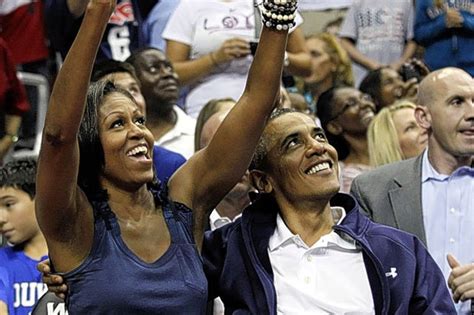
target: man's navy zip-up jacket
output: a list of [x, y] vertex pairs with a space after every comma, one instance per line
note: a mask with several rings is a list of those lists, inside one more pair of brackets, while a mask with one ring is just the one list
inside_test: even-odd
[[[346, 216], [340, 224], [333, 229], [342, 236], [347, 235], [354, 239], [362, 251], [373, 297], [376, 314], [456, 314], [453, 302], [442, 273], [423, 245], [415, 236], [393, 228], [374, 223], [360, 213], [355, 199], [346, 194], [337, 194], [331, 201], [331, 206], [342, 206], [346, 211]], [[269, 239], [275, 230], [278, 207], [276, 203], [270, 196], [263, 195], [243, 212], [242, 218], [233, 223], [206, 234], [202, 252], [205, 270], [209, 284], [209, 297], [220, 296], [224, 302], [226, 314], [276, 314], [277, 304], [271, 265], [267, 250]]]

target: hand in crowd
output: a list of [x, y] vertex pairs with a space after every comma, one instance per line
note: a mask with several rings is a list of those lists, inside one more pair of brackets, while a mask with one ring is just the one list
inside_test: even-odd
[[50, 262], [48, 258], [47, 260], [42, 261], [37, 265], [37, 269], [41, 272], [42, 276], [42, 280], [48, 287], [48, 291], [55, 293], [56, 296], [64, 300], [68, 289], [66, 284], [64, 284], [63, 278], [59, 275], [55, 275], [51, 274]]
[[405, 82], [404, 81], [403, 92], [403, 98], [411, 101], [415, 103], [416, 103], [419, 82], [416, 78], [412, 78]]
[[471, 264], [462, 265], [458, 262], [454, 256], [448, 253], [447, 259], [449, 264], [452, 269], [448, 279], [448, 285], [452, 292], [454, 301], [456, 302], [463, 301], [474, 298], [474, 264], [470, 263]]
[[374, 60], [371, 60], [367, 63], [367, 67], [365, 67], [369, 70], [375, 70], [379, 68], [383, 67], [383, 65]]
[[399, 70], [404, 63], [403, 60], [398, 60], [394, 62], [390, 64], [389, 63], [389, 67], [395, 70], [395, 71], [399, 71]]
[[0, 162], [4, 158], [12, 144], [12, 143], [9, 136], [6, 136], [0, 139]]
[[464, 20], [459, 10], [454, 8], [446, 7], [446, 14], [445, 19], [447, 28], [458, 28], [462, 27]]
[[219, 49], [211, 53], [213, 60], [218, 64], [222, 64], [230, 61], [234, 59], [244, 57], [251, 53], [250, 46], [249, 42], [245, 40], [238, 38], [232, 38], [227, 40], [221, 45]]

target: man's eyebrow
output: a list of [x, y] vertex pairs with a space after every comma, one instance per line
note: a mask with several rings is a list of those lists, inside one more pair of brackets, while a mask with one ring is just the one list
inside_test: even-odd
[[299, 133], [299, 132], [295, 131], [297, 132], [294, 132], [288, 135], [282, 140], [280, 144], [280, 148], [283, 148], [288, 141], [296, 137], [298, 137]]

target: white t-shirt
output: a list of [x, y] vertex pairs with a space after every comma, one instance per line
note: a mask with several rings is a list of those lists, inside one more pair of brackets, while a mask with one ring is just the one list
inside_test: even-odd
[[155, 145], [161, 146], [167, 149], [178, 153], [182, 155], [188, 160], [194, 153], [194, 136], [195, 132], [196, 120], [185, 113], [182, 109], [175, 105], [173, 108], [177, 115], [176, 125], [159, 139], [155, 141]]
[[[163, 38], [183, 43], [191, 47], [190, 59], [196, 59], [218, 49], [225, 40], [236, 37], [249, 41], [255, 41], [255, 22], [253, 0], [236, 0], [225, 2], [218, 0], [182, 0], [171, 17], [163, 33]], [[232, 97], [236, 100], [241, 96], [244, 89], [248, 73], [253, 57], [249, 55], [232, 61], [215, 68], [213, 72], [192, 85], [186, 99], [185, 108], [187, 113], [195, 119], [198, 115], [200, 110], [211, 99]], [[302, 23], [302, 18], [298, 14], [296, 22], [298, 26]]]
[[[414, 9], [412, 0], [355, 0], [346, 15], [344, 22], [339, 33], [339, 37], [346, 37], [355, 40], [357, 49], [366, 56], [379, 62], [379, 63], [387, 65], [398, 60], [402, 55], [407, 41], [413, 39], [413, 31]], [[354, 75], [356, 82], [356, 86], [358, 86], [367, 72], [364, 68], [353, 62]]]

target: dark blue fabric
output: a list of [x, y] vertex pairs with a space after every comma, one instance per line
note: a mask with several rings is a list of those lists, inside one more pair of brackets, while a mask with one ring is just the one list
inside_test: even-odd
[[[334, 228], [337, 233], [350, 235], [361, 248], [373, 296], [376, 314], [457, 314], [441, 271], [420, 241], [413, 235], [385, 226], [374, 223], [360, 213], [356, 202], [350, 195], [338, 194], [331, 201], [331, 205], [345, 207], [346, 216], [339, 226]], [[269, 239], [275, 230], [278, 205], [268, 196], [262, 196], [244, 211], [242, 217], [233, 223], [206, 234], [202, 253], [204, 261], [204, 267], [209, 283], [209, 297], [220, 295], [226, 307], [226, 312], [240, 314], [276, 314], [276, 295], [273, 283], [273, 275], [267, 250]], [[395, 267], [398, 274], [395, 278], [387, 277], [386, 273], [391, 271]]]
[[[140, 39], [139, 23], [142, 19], [140, 15], [140, 11], [135, 0], [118, 0], [117, 2], [115, 18], [110, 20], [104, 35], [98, 51], [96, 60], [115, 59], [123, 61], [129, 56], [121, 53], [127, 51], [132, 52], [141, 46]], [[70, 13], [66, 0], [45, 0], [45, 19], [48, 37], [54, 50], [58, 50], [64, 59], [74, 40], [82, 21], [82, 18], [76, 18]]]
[[180, 166], [186, 162], [186, 159], [181, 155], [177, 153], [155, 145], [153, 153], [153, 165], [154, 163], [157, 178], [162, 182], [167, 181], [171, 176]]
[[168, 200], [166, 189], [161, 193], [152, 189], [157, 202], [161, 201], [163, 205], [163, 212], [171, 237], [171, 245], [164, 255], [155, 262], [147, 263], [138, 258], [126, 245], [121, 237], [120, 230], [116, 217], [109, 207], [107, 202], [102, 198], [92, 202], [96, 219], [94, 240], [90, 255], [78, 268], [63, 275], [69, 288], [69, 294], [66, 302], [70, 314], [205, 314], [207, 299], [207, 283], [202, 266], [202, 261], [197, 251], [191, 231], [192, 217], [192, 211], [181, 205], [176, 205]]

